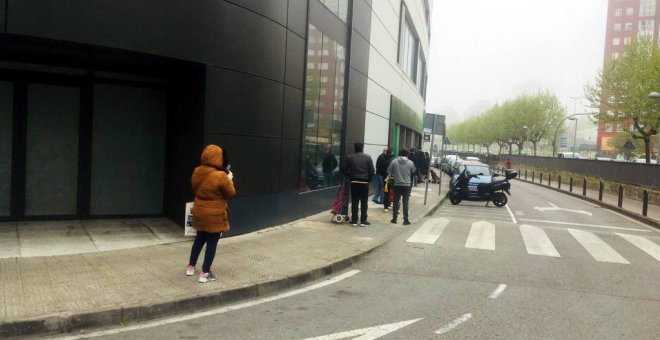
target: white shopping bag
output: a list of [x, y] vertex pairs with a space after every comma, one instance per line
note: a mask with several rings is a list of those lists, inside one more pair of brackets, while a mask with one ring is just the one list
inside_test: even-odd
[[191, 211], [193, 206], [193, 202], [187, 202], [185, 208], [185, 217], [184, 221], [185, 225], [184, 230], [184, 236], [196, 236], [196, 231], [193, 227], [192, 225], [193, 221], [193, 216]]

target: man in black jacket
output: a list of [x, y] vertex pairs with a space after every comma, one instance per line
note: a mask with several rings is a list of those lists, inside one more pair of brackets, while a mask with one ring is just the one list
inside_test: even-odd
[[[369, 184], [375, 172], [372, 158], [363, 152], [364, 147], [363, 143], [354, 143], [354, 153], [348, 156], [343, 165], [343, 172], [350, 180], [351, 196], [352, 204], [351, 211], [352, 209], [351, 224], [354, 226], [366, 226], [370, 225], [367, 219]], [[360, 207], [361, 212], [360, 216], [360, 222], [358, 225], [358, 203]]]
[[376, 189], [376, 193], [374, 196], [374, 202], [384, 204], [385, 213], [387, 212], [389, 207], [389, 203], [386, 196], [383, 191], [384, 181], [387, 176], [387, 169], [394, 157], [392, 154], [391, 148], [385, 148], [382, 154], [378, 156], [376, 163], [376, 177], [375, 182], [377, 187]]

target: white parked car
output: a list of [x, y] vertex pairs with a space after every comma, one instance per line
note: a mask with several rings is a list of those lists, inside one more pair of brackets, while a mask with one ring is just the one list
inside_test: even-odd
[[566, 158], [581, 159], [581, 157], [579, 153], [571, 152], [559, 152], [557, 156], [559, 158]]
[[[646, 159], [644, 158], [639, 158], [631, 160], [631, 162], [636, 163], [646, 163]], [[650, 164], [658, 164], [656, 159], [650, 159]]]

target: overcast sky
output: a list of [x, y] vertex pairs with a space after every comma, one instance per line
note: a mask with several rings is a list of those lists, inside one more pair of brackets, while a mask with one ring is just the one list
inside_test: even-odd
[[[584, 84], [593, 81], [603, 62], [607, 7], [608, 0], [433, 0], [432, 27], [427, 96], [427, 112], [446, 114], [449, 124], [484, 111], [494, 104], [524, 93], [534, 93], [540, 90], [548, 90], [556, 94], [568, 110], [568, 114], [573, 113], [573, 101], [570, 97], [584, 97]], [[578, 104], [577, 112], [584, 112], [589, 109]]]

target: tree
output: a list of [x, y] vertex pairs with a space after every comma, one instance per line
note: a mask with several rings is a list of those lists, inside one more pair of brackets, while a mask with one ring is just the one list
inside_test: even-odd
[[632, 122], [634, 129], [632, 133], [632, 139], [643, 139], [646, 162], [650, 164], [651, 148], [651, 136], [657, 134], [660, 127], [660, 106], [652, 98], [648, 98], [648, 94], [653, 91], [657, 91], [660, 84], [660, 47], [656, 45], [651, 37], [644, 35], [633, 40], [626, 48], [621, 57], [609, 61], [596, 77], [595, 83], [585, 86], [585, 95], [591, 103], [592, 107], [600, 109], [599, 117], [602, 122]]

